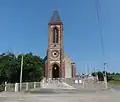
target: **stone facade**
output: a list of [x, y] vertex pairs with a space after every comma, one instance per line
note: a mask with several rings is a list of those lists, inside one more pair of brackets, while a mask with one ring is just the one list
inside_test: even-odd
[[64, 54], [63, 37], [63, 24], [60, 19], [59, 15], [57, 11], [55, 11], [54, 10], [53, 15], [49, 23], [48, 24], [48, 45], [47, 54], [45, 58], [45, 68], [44, 72], [45, 72], [44, 74], [46, 78], [71, 78], [75, 77], [76, 73], [75, 66], [70, 58], [65, 55]]

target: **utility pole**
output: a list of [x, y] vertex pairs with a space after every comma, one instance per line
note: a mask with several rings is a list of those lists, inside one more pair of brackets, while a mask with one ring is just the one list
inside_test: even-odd
[[86, 64], [84, 62], [84, 75], [86, 75]]
[[108, 89], [107, 78], [106, 67], [107, 63], [104, 63], [104, 80], [106, 89]]
[[89, 72], [89, 64], [87, 64], [87, 69], [88, 77], [90, 73]]
[[95, 75], [96, 78], [96, 71], [95, 66], [93, 70], [95, 71], [93, 71]]
[[96, 69], [94, 67], [94, 73], [96, 73]]
[[21, 63], [20, 76], [20, 92], [22, 88], [22, 78], [23, 66], [23, 54], [21, 59]]

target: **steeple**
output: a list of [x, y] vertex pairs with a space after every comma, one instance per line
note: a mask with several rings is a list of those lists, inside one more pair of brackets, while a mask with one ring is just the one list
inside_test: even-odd
[[59, 14], [57, 10], [56, 9], [53, 13], [52, 17], [49, 23], [50, 24], [62, 24], [62, 22], [61, 22]]

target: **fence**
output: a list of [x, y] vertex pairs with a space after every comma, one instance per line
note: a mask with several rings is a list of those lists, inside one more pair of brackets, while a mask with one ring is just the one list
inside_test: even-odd
[[70, 79], [66, 79], [65, 82], [70, 85], [75, 87], [77, 89], [108, 89], [108, 87], [106, 77], [104, 77], [104, 81], [99, 81], [97, 77], [85, 77], [83, 78], [78, 78], [75, 80], [74, 81]]
[[20, 87], [20, 83], [6, 83], [5, 81], [5, 91], [9, 92], [13, 92], [24, 91], [29, 91], [30, 89], [39, 88], [41, 87], [41, 82], [27, 82], [21, 83], [21, 89]]
[[[85, 77], [87, 78], [75, 79], [77, 80], [73, 79], [44, 79], [40, 82], [29, 82], [21, 83], [21, 86], [20, 83], [11, 84], [9, 83], [5, 83], [5, 91], [10, 92], [14, 92], [25, 91], [29, 91], [30, 89], [41, 88], [48, 88], [46, 87], [50, 88], [49, 87], [53, 88], [54, 87], [58, 88], [62, 88], [71, 86], [77, 89], [105, 89], [109, 88], [107, 86], [107, 81], [98, 81], [95, 77]], [[106, 80], [106, 77], [104, 77], [105, 79]]]

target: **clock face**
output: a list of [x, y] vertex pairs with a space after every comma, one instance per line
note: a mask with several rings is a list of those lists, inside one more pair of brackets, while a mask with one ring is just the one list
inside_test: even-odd
[[56, 58], [59, 56], [59, 52], [57, 50], [53, 50], [55, 51], [52, 51], [52, 55], [55, 59]]

